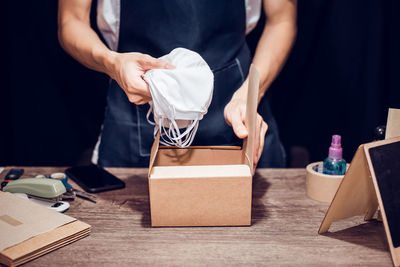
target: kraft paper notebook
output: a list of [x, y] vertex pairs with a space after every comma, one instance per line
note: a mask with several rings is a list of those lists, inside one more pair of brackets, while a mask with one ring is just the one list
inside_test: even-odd
[[10, 266], [16, 266], [36, 258], [56, 249], [66, 245], [84, 237], [90, 235], [90, 225], [89, 225], [64, 214], [59, 213], [25, 199], [16, 196], [10, 193], [6, 193], [0, 192], [0, 263]]

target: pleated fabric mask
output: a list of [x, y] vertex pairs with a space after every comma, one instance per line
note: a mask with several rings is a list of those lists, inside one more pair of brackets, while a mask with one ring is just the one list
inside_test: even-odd
[[[144, 78], [149, 85], [150, 92], [153, 100], [149, 102], [150, 108], [146, 118], [151, 124], [155, 125], [154, 132], [154, 136], [160, 131], [160, 143], [164, 145], [174, 145], [181, 148], [189, 146], [193, 141], [200, 121], [206, 113], [211, 102], [213, 91], [214, 77], [212, 72], [208, 65], [198, 53], [184, 48], [176, 48], [166, 55], [158, 58], [176, 67], [175, 69], [153, 69], [146, 72]], [[150, 121], [149, 116], [153, 113], [154, 122]]]

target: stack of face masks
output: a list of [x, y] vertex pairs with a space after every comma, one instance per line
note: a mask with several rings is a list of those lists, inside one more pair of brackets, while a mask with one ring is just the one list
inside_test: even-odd
[[[174, 145], [181, 148], [189, 146], [192, 142], [198, 128], [199, 122], [207, 112], [212, 99], [213, 87], [213, 74], [208, 65], [198, 53], [182, 48], [177, 48], [159, 59], [163, 60], [176, 67], [175, 69], [157, 69], [149, 70], [144, 76], [145, 81], [149, 84], [150, 91], [152, 96], [152, 101], [149, 102], [150, 108], [146, 118], [151, 124], [155, 125], [154, 136], [160, 131], [160, 143], [164, 145]], [[149, 121], [150, 112], [153, 112], [154, 122]]]

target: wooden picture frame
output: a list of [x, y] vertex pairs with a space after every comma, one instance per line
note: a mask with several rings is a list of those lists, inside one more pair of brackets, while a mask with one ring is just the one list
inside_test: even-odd
[[[394, 247], [384, 203], [382, 197], [370, 152], [371, 149], [384, 146], [390, 144], [396, 143], [400, 144], [400, 137], [379, 141], [361, 145], [358, 148], [347, 172], [341, 183], [321, 224], [318, 233], [321, 234], [327, 232], [331, 224], [336, 221], [359, 215], [365, 215], [364, 220], [370, 220], [379, 206], [382, 215], [382, 219], [394, 265], [400, 267], [400, 246]], [[400, 158], [393, 158], [393, 166], [400, 166]]]

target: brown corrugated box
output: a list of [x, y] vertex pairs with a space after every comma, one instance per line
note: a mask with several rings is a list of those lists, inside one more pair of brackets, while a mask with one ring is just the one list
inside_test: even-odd
[[151, 218], [152, 226], [214, 226], [251, 225], [252, 175], [253, 169], [253, 147], [259, 84], [259, 75], [256, 69], [251, 65], [249, 77], [249, 88], [245, 123], [249, 131], [249, 137], [244, 142], [243, 148], [235, 147], [210, 146], [206, 147], [190, 147], [183, 149], [172, 147], [159, 146], [159, 136], [156, 137], [151, 153], [148, 179], [149, 183]]

